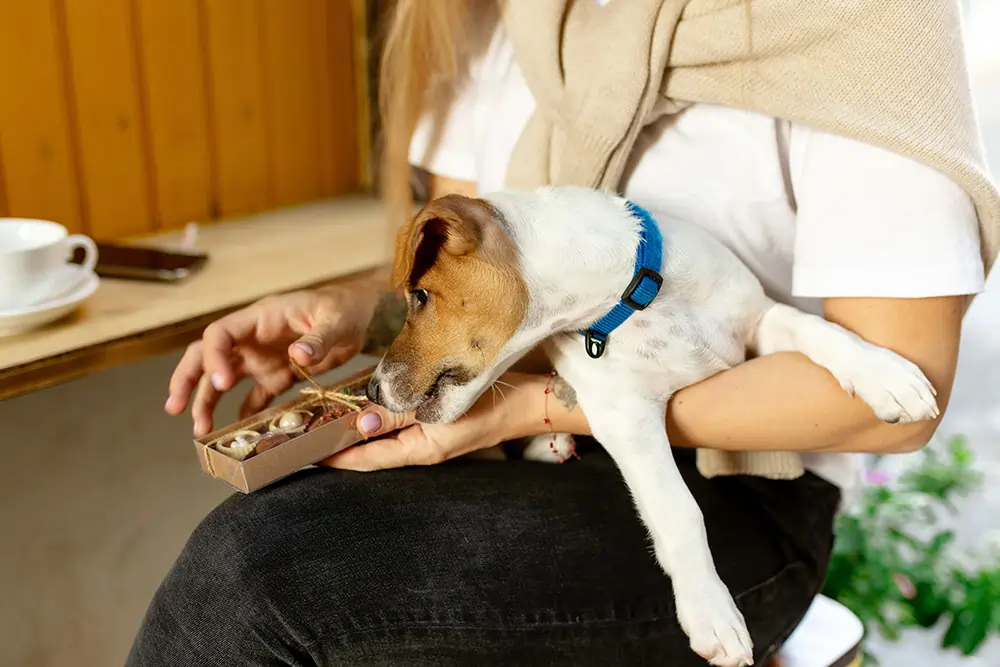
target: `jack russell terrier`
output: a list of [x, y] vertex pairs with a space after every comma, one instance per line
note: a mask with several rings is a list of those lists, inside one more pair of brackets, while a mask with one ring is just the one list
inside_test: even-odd
[[[649, 214], [621, 197], [584, 188], [550, 187], [531, 192], [503, 191], [478, 199], [452, 195], [432, 201], [398, 235], [392, 282], [409, 290], [407, 322], [378, 365], [368, 389], [369, 398], [394, 413], [415, 410], [418, 421], [443, 424], [459, 418], [512, 364], [541, 343], [555, 369], [574, 389], [594, 435], [616, 462], [652, 539], [657, 561], [672, 581], [678, 618], [693, 650], [716, 666], [731, 667], [753, 664], [752, 643], [743, 618], [715, 568], [701, 512], [678, 472], [665, 429], [665, 407], [672, 393], [744, 361], [748, 349], [759, 355], [797, 350], [828, 371], [886, 422], [911, 422], [938, 416], [934, 390], [919, 368], [892, 351], [870, 344], [838, 325], [769, 299], [751, 271], [717, 239], [692, 224], [670, 219], [660, 226]], [[549, 434], [528, 445], [526, 457], [549, 458]]]

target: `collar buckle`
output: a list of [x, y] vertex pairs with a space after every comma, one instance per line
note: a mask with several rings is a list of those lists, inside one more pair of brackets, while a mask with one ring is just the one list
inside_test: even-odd
[[643, 310], [649, 306], [658, 294], [663, 282], [663, 278], [658, 272], [646, 267], [641, 267], [637, 272], [621, 297], [622, 302], [634, 310], [639, 311]]

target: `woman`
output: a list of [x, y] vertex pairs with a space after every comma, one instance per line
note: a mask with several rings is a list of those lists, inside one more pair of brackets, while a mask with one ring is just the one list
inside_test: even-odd
[[[359, 422], [367, 436], [383, 436], [334, 456], [325, 464], [334, 470], [310, 470], [261, 492], [228, 499], [199, 526], [153, 600], [129, 659], [129, 665], [701, 665], [676, 622], [669, 580], [658, 570], [617, 471], [601, 449], [591, 446], [565, 466], [456, 458], [516, 438], [550, 430], [586, 435], [589, 429], [569, 386], [556, 377], [551, 401], [544, 369], [524, 368], [505, 376], [504, 401], [488, 396], [456, 424], [424, 426], [372, 407]], [[698, 103], [644, 125], [621, 168], [620, 191], [658, 217], [691, 219], [717, 235], [750, 266], [775, 298], [818, 313], [916, 362], [935, 386], [943, 410], [952, 387], [965, 297], [982, 291], [985, 273], [976, 210], [966, 190], [939, 170], [884, 148], [735, 105]], [[824, 581], [836, 508], [853, 484], [850, 454], [916, 451], [928, 441], [938, 423], [886, 426], [820, 369], [796, 354], [779, 354], [753, 360], [679, 392], [668, 408], [668, 432], [685, 478], [702, 509], [717, 567], [749, 623], [758, 664], [768, 659], [793, 630]], [[389, 191], [403, 211], [411, 163], [430, 172], [430, 194], [485, 192], [501, 188], [541, 96], [532, 92], [507, 31], [486, 11], [467, 15], [464, 1], [399, 2], [383, 65]], [[188, 349], [171, 379], [167, 413], [180, 415], [190, 403], [196, 435], [210, 431], [217, 398], [245, 376], [255, 380], [242, 411], [257, 411], [293, 384], [287, 356], [318, 374], [364, 350], [377, 353], [399, 327], [404, 301], [385, 292], [384, 271], [344, 285], [271, 297], [216, 322]], [[808, 473], [787, 481], [740, 474], [707, 479], [695, 467], [694, 448], [801, 453]], [[430, 114], [423, 92], [433, 85], [438, 104]]]

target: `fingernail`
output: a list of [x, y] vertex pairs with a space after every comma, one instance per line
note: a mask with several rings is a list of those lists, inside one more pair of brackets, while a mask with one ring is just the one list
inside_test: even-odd
[[376, 412], [371, 412], [361, 416], [359, 423], [359, 427], [362, 433], [368, 435], [375, 433], [382, 427], [382, 421], [380, 415]]
[[205, 434], [205, 430], [202, 426], [200, 422], [196, 422], [193, 429], [193, 433], [195, 437], [200, 437]]
[[214, 373], [211, 378], [211, 381], [214, 388], [219, 391], [225, 391], [224, 379], [221, 373]]
[[164, 407], [165, 410], [169, 412], [173, 409], [174, 400], [172, 396], [166, 400]]
[[298, 342], [294, 345], [301, 349], [311, 358], [315, 356], [315, 352], [312, 346], [306, 343], [302, 342]]

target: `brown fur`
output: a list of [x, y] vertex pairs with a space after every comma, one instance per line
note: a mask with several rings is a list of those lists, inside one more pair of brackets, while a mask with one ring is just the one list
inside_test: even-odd
[[[486, 201], [455, 195], [449, 195], [430, 202], [398, 235], [392, 278], [395, 288], [405, 287], [410, 294], [408, 319], [384, 358], [387, 364], [406, 364], [406, 392], [412, 396], [427, 395], [440, 381], [462, 383], [475, 378], [491, 365], [522, 322], [527, 309], [528, 291], [516, 263], [516, 249], [498, 224], [498, 214]], [[429, 293], [427, 304], [421, 306], [411, 294], [419, 288]]]

